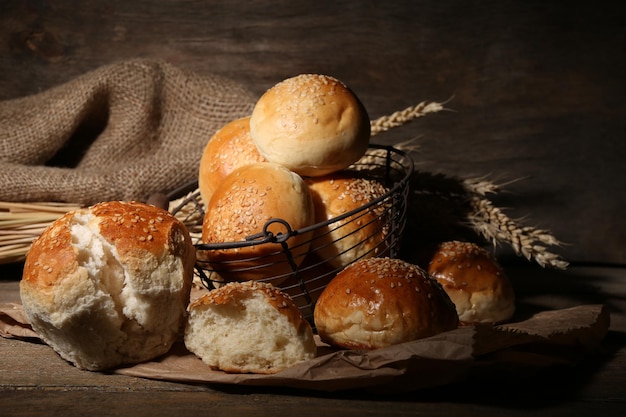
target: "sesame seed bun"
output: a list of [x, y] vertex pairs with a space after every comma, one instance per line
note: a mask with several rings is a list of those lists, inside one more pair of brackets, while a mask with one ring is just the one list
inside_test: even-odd
[[472, 242], [449, 241], [439, 244], [428, 266], [428, 271], [443, 287], [454, 303], [461, 322], [465, 324], [488, 322], [502, 322], [511, 318], [515, 310], [515, 294], [511, 283], [502, 268], [497, 261], [488, 251]]
[[[300, 176], [278, 164], [263, 162], [240, 167], [227, 176], [211, 198], [203, 221], [202, 242], [207, 244], [243, 242], [250, 236], [263, 232], [268, 221], [281, 218], [294, 231], [313, 224], [314, 218], [314, 207], [308, 187]], [[294, 270], [280, 243], [269, 242], [245, 247], [202, 250], [200, 256], [208, 261], [213, 269], [227, 281], [236, 281], [270, 279], [276, 286]], [[310, 234], [295, 234], [285, 241], [293, 256], [294, 265], [299, 266], [308, 251], [310, 244]], [[266, 229], [275, 235], [288, 233], [285, 225], [280, 223], [272, 223]]]
[[32, 245], [27, 255], [20, 284], [20, 296], [27, 316], [33, 328], [59, 355], [79, 368], [93, 370], [103, 370], [121, 365], [138, 363], [167, 353], [182, 329], [189, 299], [195, 260], [195, 251], [187, 230], [181, 222], [164, 210], [141, 203], [129, 202], [106, 202], [68, 213], [52, 223]]
[[316, 229], [312, 249], [323, 259], [335, 268], [343, 268], [355, 260], [381, 255], [386, 250], [385, 241], [388, 231], [385, 204], [375, 205], [368, 208], [362, 208], [383, 195], [388, 191], [380, 182], [356, 171], [342, 171], [319, 177], [311, 177], [306, 179], [315, 205], [316, 223], [322, 223], [336, 218], [354, 210], [361, 210], [350, 216]]
[[364, 155], [368, 147], [370, 135], [370, 122], [366, 110], [354, 93], [338, 80], [329, 76], [313, 74], [302, 74], [282, 81], [265, 92], [256, 103], [250, 119], [250, 127], [253, 140], [260, 153], [269, 161], [281, 164], [303, 176], [318, 176], [345, 169]]
[[198, 180], [199, 189], [203, 202], [207, 203], [214, 192], [219, 186], [226, 176], [239, 167], [254, 163], [267, 161], [260, 155], [252, 140], [250, 133], [250, 117], [245, 117], [229, 122], [214, 134], [205, 147], [200, 162]]
[[184, 339], [187, 349], [212, 368], [233, 373], [250, 373], [273, 374], [303, 361], [315, 357], [317, 351], [312, 329], [290, 297], [271, 285], [254, 281], [242, 282], [232, 282], [203, 296], [189, 306], [189, 317], [185, 331]]
[[401, 260], [388, 258], [369, 258], [357, 261], [344, 269], [330, 282], [318, 300], [314, 313], [314, 321], [321, 339], [334, 346], [353, 349], [375, 349], [431, 336], [439, 333], [457, 328], [458, 319], [453, 303], [437, 282], [419, 267]]

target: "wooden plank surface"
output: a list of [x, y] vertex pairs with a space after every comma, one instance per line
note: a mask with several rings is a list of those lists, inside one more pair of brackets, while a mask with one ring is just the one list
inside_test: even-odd
[[537, 2], [487, 0], [482, 2], [370, 1], [305, 2], [279, 1], [109, 1], [89, 0], [81, 2], [12, 0], [0, 2], [0, 99], [6, 100], [42, 91], [105, 64], [124, 59], [142, 57], [162, 59], [199, 73], [213, 72], [233, 78], [258, 95], [283, 78], [308, 71], [334, 75], [350, 85], [361, 98], [373, 118], [425, 101], [447, 101], [451, 111], [431, 116], [376, 139], [389, 144], [412, 138], [421, 146], [414, 155], [418, 169], [462, 176], [487, 176], [501, 183], [514, 180], [496, 200], [513, 217], [523, 217], [528, 224], [552, 230], [566, 244], [561, 253], [570, 261], [626, 263], [626, 224], [623, 214], [626, 198], [620, 187], [626, 181], [624, 132], [626, 126], [624, 89], [625, 59], [624, 13], [620, 2], [602, 2], [602, 8], [591, 2]]
[[[64, 361], [45, 345], [17, 340], [0, 338], [0, 416], [38, 416], [61, 415], [71, 416], [128, 414], [130, 410], [138, 416], [195, 415], [294, 415], [311, 416], [330, 413], [343, 416], [375, 415], [380, 416], [521, 416], [531, 414], [539, 416], [587, 416], [599, 413], [604, 417], [621, 416], [626, 406], [626, 268], [575, 267], [566, 272], [551, 271], [528, 265], [506, 265], [507, 270], [516, 290], [519, 314], [524, 316], [535, 312], [598, 303], [606, 303], [611, 313], [611, 324], [600, 354], [588, 356], [574, 362], [576, 366], [558, 366], [523, 375], [507, 372], [497, 373], [494, 379], [467, 380], [455, 385], [395, 395], [364, 391], [329, 393], [272, 388], [223, 386], [156, 381], [119, 375], [78, 370]], [[0, 266], [0, 303], [19, 301], [18, 284], [19, 266]]]

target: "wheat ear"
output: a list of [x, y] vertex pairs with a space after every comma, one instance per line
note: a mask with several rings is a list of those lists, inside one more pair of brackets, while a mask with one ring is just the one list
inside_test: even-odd
[[385, 116], [380, 117], [370, 122], [372, 136], [377, 134], [405, 124], [413, 120], [429, 114], [438, 112], [444, 110], [444, 103], [434, 102], [425, 102], [425, 101], [413, 106], [411, 106], [404, 109]]
[[569, 263], [547, 248], [551, 246], [556, 247], [563, 244], [547, 230], [520, 225], [518, 221], [512, 219], [485, 197], [485, 193], [496, 193], [500, 187], [483, 179], [470, 179], [463, 182], [469, 197], [468, 201], [471, 209], [467, 217], [467, 222], [474, 231], [489, 241], [495, 246], [501, 243], [508, 243], [518, 256], [522, 256], [529, 261], [533, 260], [543, 267], [552, 267], [558, 269], [566, 269]]

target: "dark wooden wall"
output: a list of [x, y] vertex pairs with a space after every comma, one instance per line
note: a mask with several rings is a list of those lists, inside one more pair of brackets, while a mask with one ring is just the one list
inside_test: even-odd
[[427, 117], [380, 137], [379, 141], [391, 143], [413, 138], [421, 145], [415, 156], [418, 169], [462, 176], [486, 176], [502, 182], [516, 179], [496, 201], [513, 217], [524, 217], [527, 224], [550, 229], [559, 238], [569, 244], [560, 252], [570, 261], [626, 263], [626, 171], [622, 162], [626, 156], [625, 133], [626, 19], [619, 2], [490, 0], [476, 1], [263, 1], [136, 0], [132, 1], [9, 0], [0, 2], [0, 99], [10, 99], [41, 91], [115, 60], [142, 57], [159, 58], [200, 73], [212, 72], [232, 77], [259, 94], [279, 80], [303, 72], [327, 73], [343, 80], [360, 96], [373, 118], [428, 100], [449, 100], [448, 107], [454, 110]]

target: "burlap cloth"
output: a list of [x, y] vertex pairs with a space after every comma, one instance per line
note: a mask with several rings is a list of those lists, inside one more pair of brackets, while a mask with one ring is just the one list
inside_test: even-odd
[[147, 60], [132, 60], [108, 65], [87, 73], [68, 82], [35, 95], [0, 102], [0, 201], [16, 201], [20, 202], [49, 201], [88, 204], [114, 199], [146, 201], [153, 193], [167, 193], [195, 179], [203, 148], [214, 132], [230, 120], [250, 114], [255, 100], [250, 92], [231, 80], [211, 74], [194, 74], [164, 62]]

